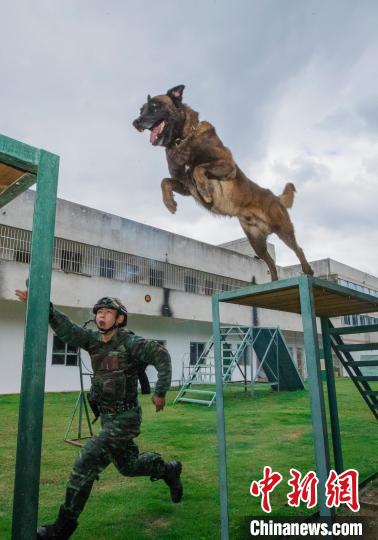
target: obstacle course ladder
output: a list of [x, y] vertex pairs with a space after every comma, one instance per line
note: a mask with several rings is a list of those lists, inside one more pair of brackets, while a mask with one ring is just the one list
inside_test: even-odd
[[[245, 384], [247, 383], [247, 366], [243, 361], [248, 348], [253, 349], [260, 364], [251, 378], [251, 382], [255, 382], [264, 371], [269, 384], [279, 390], [295, 390], [304, 388], [303, 382], [295, 365], [288, 349], [280, 328], [236, 326], [220, 326], [221, 346], [222, 378], [223, 384], [231, 383], [234, 371], [238, 370], [242, 376]], [[215, 369], [214, 371], [214, 340], [212, 336], [208, 341], [203, 351], [173, 402], [195, 403], [209, 406], [213, 405], [216, 399], [216, 392], [213, 388], [199, 389], [198, 386], [214, 384]], [[252, 364], [251, 365], [251, 373], [253, 373]]]

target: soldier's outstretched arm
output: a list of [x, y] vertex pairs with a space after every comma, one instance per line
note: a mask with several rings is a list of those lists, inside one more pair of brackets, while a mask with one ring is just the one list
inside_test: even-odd
[[49, 323], [54, 332], [60, 339], [66, 343], [87, 350], [91, 343], [95, 339], [91, 330], [85, 329], [74, 323], [64, 314], [55, 308], [52, 303], [50, 303], [49, 316]]
[[[90, 330], [84, 329], [74, 323], [65, 315], [59, 311], [50, 302], [49, 315], [49, 322], [54, 332], [61, 340], [74, 346], [86, 349], [89, 347], [90, 342], [94, 339], [93, 334]], [[22, 302], [27, 303], [28, 291], [16, 290], [15, 294]]]

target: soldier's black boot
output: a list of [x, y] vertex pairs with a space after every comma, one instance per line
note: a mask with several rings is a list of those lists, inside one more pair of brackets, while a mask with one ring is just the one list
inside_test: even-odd
[[77, 520], [73, 518], [71, 513], [66, 510], [61, 505], [58, 516], [56, 520], [53, 524], [45, 525], [41, 526], [37, 528], [37, 540], [68, 540], [76, 529], [78, 525]]
[[180, 502], [183, 496], [183, 487], [180, 476], [182, 470], [182, 466], [181, 462], [177, 461], [165, 462], [165, 469], [164, 473], [161, 477], [162, 481], [163, 479], [170, 489], [170, 493], [172, 502], [176, 503]]

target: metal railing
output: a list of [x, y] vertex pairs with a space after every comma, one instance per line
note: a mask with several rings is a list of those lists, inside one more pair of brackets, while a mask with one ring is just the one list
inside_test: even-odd
[[[373, 315], [359, 314], [355, 314], [351, 315], [344, 315], [342, 318], [343, 324], [355, 326], [374, 324], [378, 324], [378, 317]], [[378, 291], [360, 284], [359, 284], [343, 279], [340, 278], [336, 281], [341, 285], [351, 288], [351, 289], [359, 291], [378, 297]]]
[[[249, 285], [249, 282], [214, 274], [169, 263], [68, 240], [56, 237], [54, 241], [53, 269], [76, 274], [101, 277], [133, 283], [154, 286], [203, 295], [211, 295], [215, 292], [234, 290]], [[0, 259], [26, 263], [30, 263], [31, 235], [30, 231], [4, 225], [0, 225]]]

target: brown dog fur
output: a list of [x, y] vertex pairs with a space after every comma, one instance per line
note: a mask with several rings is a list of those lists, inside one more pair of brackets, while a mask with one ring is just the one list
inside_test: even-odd
[[278, 279], [276, 266], [267, 249], [267, 236], [274, 232], [295, 252], [300, 262], [304, 273], [312, 275], [313, 271], [296, 241], [293, 225], [287, 211], [293, 204], [295, 188], [291, 182], [286, 185], [281, 195], [277, 196], [267, 189], [261, 187], [249, 179], [239, 168], [233, 158], [231, 151], [223, 145], [214, 128], [209, 122], [199, 120], [198, 113], [182, 102], [183, 84], [168, 91], [166, 95], [160, 95], [150, 98], [142, 108], [140, 117], [134, 121], [134, 125], [138, 130], [151, 129], [151, 143], [165, 147], [170, 178], [164, 178], [161, 184], [164, 204], [172, 214], [176, 212], [177, 204], [173, 197], [174, 192], [186, 196], [190, 195], [200, 204], [215, 214], [237, 217], [251, 245], [258, 256], [265, 261], [270, 271], [272, 280]]

